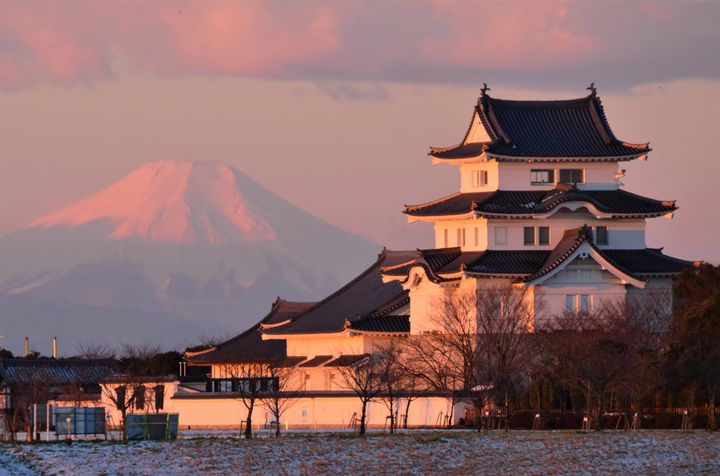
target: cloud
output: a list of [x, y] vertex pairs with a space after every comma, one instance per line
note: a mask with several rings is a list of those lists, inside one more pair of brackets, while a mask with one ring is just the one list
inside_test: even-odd
[[389, 2], [231, 1], [157, 0], [150, 2], [98, 2], [89, 0], [32, 2], [8, 0], [0, 4], [0, 89], [16, 90], [44, 83], [67, 85], [112, 79], [122, 73], [115, 58], [124, 57], [133, 66], [162, 77], [214, 77], [218, 76], [312, 80], [337, 99], [379, 99], [377, 91], [348, 91], [348, 81], [477, 84], [483, 81], [508, 83], [515, 86], [572, 87], [594, 80], [604, 87], [625, 88], [644, 82], [670, 80], [685, 77], [720, 77], [720, 63], [718, 59], [720, 4], [715, 2], [660, 3], [656, 2], [598, 3], [564, 1], [534, 2], [496, 2], [437, 1]]

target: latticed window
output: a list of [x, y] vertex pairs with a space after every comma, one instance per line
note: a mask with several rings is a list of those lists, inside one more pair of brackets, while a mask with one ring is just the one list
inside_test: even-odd
[[608, 245], [608, 230], [607, 226], [597, 226], [595, 232], [595, 243], [599, 245]]
[[546, 226], [542, 226], [538, 228], [538, 241], [539, 245], [549, 245], [550, 243], [550, 228]]
[[564, 183], [574, 184], [579, 183], [584, 183], [584, 169], [559, 169], [559, 182]]
[[524, 227], [524, 245], [529, 246], [534, 245], [535, 243], [535, 231], [534, 227]]
[[531, 169], [531, 185], [537, 185], [554, 184], [554, 170], [550, 169]]

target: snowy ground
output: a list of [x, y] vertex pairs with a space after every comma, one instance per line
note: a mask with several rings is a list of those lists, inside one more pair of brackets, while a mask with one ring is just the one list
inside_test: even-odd
[[0, 444], [0, 474], [195, 474], [200, 473], [223, 474], [439, 474], [585, 474], [595, 473], [612, 474], [720, 474], [720, 433], [667, 431], [613, 432], [597, 433], [514, 431], [508, 434], [499, 432], [479, 435], [471, 432], [414, 431], [393, 436], [375, 433], [363, 438], [353, 434], [311, 433], [293, 433], [278, 440], [271, 438], [240, 440], [228, 433], [194, 433], [172, 442], [144, 442], [125, 444], [114, 442], [86, 442], [38, 444]]

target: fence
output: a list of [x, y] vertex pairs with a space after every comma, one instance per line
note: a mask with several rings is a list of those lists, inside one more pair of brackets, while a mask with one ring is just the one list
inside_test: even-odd
[[104, 434], [106, 429], [105, 422], [105, 409], [100, 407], [53, 407], [52, 411], [56, 435], [60, 436], [72, 434], [77, 435]]
[[[606, 412], [603, 417], [603, 427], [609, 429], [641, 428], [648, 429], [699, 429], [708, 427], [709, 406], [692, 408], [648, 408], [635, 418], [635, 412], [626, 413], [622, 412]], [[541, 429], [545, 430], [566, 429], [581, 429], [583, 425], [583, 419], [589, 415], [584, 411], [554, 410], [547, 410], [535, 411], [524, 410], [511, 412], [508, 424], [510, 429]], [[471, 408], [466, 411], [463, 422], [466, 426], [477, 426], [478, 422], [475, 409]], [[483, 428], [487, 426], [487, 421], [502, 420], [505, 416], [498, 413], [491, 412], [487, 415], [481, 414]], [[720, 414], [720, 407], [715, 407], [715, 415]]]
[[160, 413], [155, 414], [135, 414], [127, 415], [125, 426], [126, 436], [128, 440], [167, 440], [177, 438], [178, 428], [178, 414]]

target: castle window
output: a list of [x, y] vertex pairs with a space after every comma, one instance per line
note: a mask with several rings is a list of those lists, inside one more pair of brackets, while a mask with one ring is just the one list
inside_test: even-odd
[[573, 184], [580, 183], [584, 183], [584, 169], [559, 169], [559, 182], [564, 183]]
[[549, 245], [550, 243], [550, 228], [546, 226], [542, 226], [538, 228], [538, 239], [539, 245]]
[[474, 246], [479, 246], [479, 229], [478, 227], [474, 227]]
[[524, 245], [529, 246], [535, 245], [535, 227], [529, 226], [531, 227], [524, 227]]
[[498, 245], [505, 245], [507, 242], [507, 228], [505, 227], [496, 227], [494, 232], [494, 236], [495, 244]]
[[446, 247], [446, 249], [449, 245], [448, 230], [446, 227], [444, 230], [443, 228], [444, 242], [444, 247]]
[[608, 245], [608, 230], [607, 226], [597, 226], [595, 232], [595, 243], [599, 245]]
[[588, 312], [590, 309], [590, 304], [591, 300], [589, 295], [582, 294], [581, 296], [580, 294], [580, 309], [578, 309], [582, 312]]
[[576, 311], [576, 309], [577, 295], [566, 295], [566, 303], [565, 308], [566, 312], [570, 312], [571, 313]]
[[457, 229], [457, 246], [465, 246], [465, 230], [464, 228], [461, 228]]
[[487, 171], [481, 170], [472, 170], [472, 187], [476, 188], [487, 185], [488, 181], [488, 175]]
[[566, 295], [566, 303], [565, 308], [566, 312], [574, 313], [581, 312], [589, 312], [592, 308], [592, 295], [582, 294], [580, 295], [575, 294], [571, 295]]
[[531, 185], [545, 185], [554, 183], [554, 169], [531, 169]]

